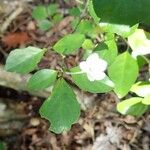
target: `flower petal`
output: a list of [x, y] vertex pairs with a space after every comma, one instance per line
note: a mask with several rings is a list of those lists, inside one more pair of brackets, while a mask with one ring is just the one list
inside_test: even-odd
[[89, 69], [88, 68], [86, 61], [81, 61], [83, 62], [80, 62], [79, 66], [82, 71], [86, 73], [86, 71], [87, 73]]

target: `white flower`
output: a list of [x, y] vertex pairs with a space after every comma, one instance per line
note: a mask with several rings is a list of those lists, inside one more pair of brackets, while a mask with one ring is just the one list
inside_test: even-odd
[[90, 81], [101, 80], [105, 78], [106, 76], [107, 75], [103, 72], [106, 70], [107, 66], [107, 62], [105, 60], [101, 59], [97, 53], [94, 53], [92, 54], [88, 57], [86, 61], [82, 61], [79, 65], [80, 68], [82, 72], [86, 73], [88, 78]]

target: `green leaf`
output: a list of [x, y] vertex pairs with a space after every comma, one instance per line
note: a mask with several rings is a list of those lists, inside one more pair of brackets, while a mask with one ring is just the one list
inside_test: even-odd
[[122, 25], [116, 24], [104, 23], [100, 23], [99, 25], [102, 31], [104, 32], [115, 33], [125, 38], [126, 37], [127, 37], [133, 33], [137, 29], [138, 25], [138, 24], [135, 25], [131, 27], [128, 25]]
[[64, 79], [59, 79], [53, 89], [51, 97], [50, 97], [45, 101], [40, 109], [40, 115], [44, 118], [45, 118], [51, 122], [51, 125], [50, 130], [54, 132], [59, 134], [60, 133], [71, 128], [71, 125], [77, 121], [80, 115], [80, 106], [77, 101], [74, 93], [73, 90], [72, 90]]
[[55, 24], [61, 21], [63, 17], [63, 14], [58, 13], [54, 15], [52, 19], [53, 24]]
[[77, 27], [76, 32], [89, 35], [90, 36], [95, 32], [94, 29], [95, 31], [95, 27], [93, 23], [94, 22], [92, 22], [88, 20], [82, 20]]
[[142, 69], [143, 66], [148, 63], [146, 59], [142, 56], [138, 56], [137, 58], [138, 66], [139, 64], [139, 69]]
[[134, 56], [143, 55], [150, 54], [150, 41], [147, 36], [145, 32], [143, 32], [145, 31], [141, 29], [137, 29], [133, 34], [128, 37], [128, 42], [133, 51], [134, 55], [132, 56], [136, 55]]
[[144, 23], [148, 25], [150, 24], [150, 15], [149, 17], [150, 11], [150, 1], [148, 0], [118, 0], [93, 0], [93, 6], [97, 16], [101, 18], [101, 22], [116, 24], [130, 25], [130, 26], [134, 25], [138, 23]]
[[46, 20], [42, 20], [38, 22], [38, 26], [41, 30], [45, 31], [49, 30], [52, 26], [52, 22], [48, 21], [50, 20], [44, 19]]
[[71, 26], [74, 31], [78, 25], [79, 21], [80, 22], [79, 18], [74, 18], [71, 22]]
[[105, 60], [106, 60], [109, 65], [113, 63], [118, 54], [118, 51], [116, 43], [114, 39], [113, 40], [105, 41], [107, 42], [102, 42], [99, 44], [98, 45], [94, 50], [95, 52], [99, 54], [100, 58], [104, 59]]
[[54, 3], [55, 4], [49, 4], [47, 8], [48, 15], [52, 16], [58, 12], [58, 9], [59, 5]]
[[112, 82], [108, 77], [102, 80], [96, 81], [92, 81], [92, 82], [88, 79], [86, 74], [84, 73], [80, 74], [76, 74], [76, 72], [80, 72], [82, 71], [78, 68], [80, 67], [76, 67], [71, 69], [72, 74], [72, 78], [76, 85], [82, 89], [82, 90], [87, 91], [93, 93], [103, 93], [108, 92], [112, 90], [114, 85], [113, 84]]
[[124, 97], [129, 91], [132, 85], [133, 85], [137, 78], [138, 74], [138, 65], [135, 59], [134, 60], [128, 52], [126, 52], [118, 56], [117, 57], [113, 64], [108, 68], [108, 72], [109, 76], [114, 83], [115, 83], [115, 87], [114, 90], [118, 96], [120, 98]]
[[37, 65], [40, 61], [43, 56], [43, 55], [45, 51], [42, 49], [34, 47], [28, 46], [30, 47], [20, 49], [16, 49], [12, 51], [11, 52], [8, 57], [6, 61], [5, 69], [8, 71], [13, 72], [21, 73], [23, 74], [28, 73], [34, 70], [37, 66]]
[[146, 96], [142, 101], [142, 103], [146, 105], [150, 105], [150, 94]]
[[27, 86], [29, 90], [41, 90], [46, 88], [52, 85], [55, 81], [57, 76], [57, 72], [54, 70], [46, 69], [42, 69], [44, 70], [41, 70], [35, 73], [29, 80]]
[[3, 142], [0, 141], [0, 150], [5, 150], [5, 146]]
[[61, 39], [54, 45], [53, 49], [57, 52], [61, 54], [67, 54], [65, 55], [70, 54], [71, 54], [75, 53], [77, 49], [79, 49], [82, 45], [83, 41], [84, 43], [85, 36], [83, 34], [73, 33], [75, 34], [71, 34], [67, 35]]
[[80, 11], [78, 7], [74, 7], [70, 9], [69, 10], [69, 14], [73, 16], [78, 17], [80, 16]]
[[117, 109], [121, 114], [126, 115], [131, 115], [139, 117], [145, 113], [148, 108], [148, 106], [141, 103], [141, 101], [144, 99], [137, 97], [133, 97], [135, 98], [132, 98], [125, 100], [121, 102], [117, 105]]
[[82, 45], [82, 48], [88, 50], [92, 50], [94, 47], [95, 46], [91, 39], [85, 39], [85, 40]]
[[36, 20], [42, 20], [47, 18], [48, 16], [47, 12], [46, 7], [42, 6], [39, 6], [35, 7], [35, 8], [32, 13], [32, 17]]
[[130, 90], [130, 91], [135, 93], [139, 96], [144, 97], [150, 94], [150, 82], [138, 82], [132, 86]]

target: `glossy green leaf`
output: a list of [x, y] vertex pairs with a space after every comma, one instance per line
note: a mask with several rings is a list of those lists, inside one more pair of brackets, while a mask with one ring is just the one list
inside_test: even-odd
[[135, 93], [139, 96], [144, 97], [150, 94], [150, 82], [138, 82], [132, 86], [130, 90], [130, 91]]
[[101, 22], [116, 24], [131, 25], [131, 26], [136, 24], [139, 23], [144, 23], [148, 25], [150, 24], [150, 15], [149, 17], [150, 11], [150, 1], [148, 0], [111, 0], [93, 0], [93, 6], [97, 16], [101, 18]]
[[35, 73], [29, 80], [27, 86], [29, 90], [41, 90], [46, 88], [52, 85], [55, 81], [57, 76], [57, 72], [54, 70], [46, 69], [42, 69], [44, 70], [41, 70]]
[[98, 45], [94, 50], [95, 52], [99, 54], [100, 58], [104, 59], [105, 60], [106, 60], [109, 65], [112, 64], [112, 61], [113, 63], [118, 54], [118, 51], [116, 43], [114, 39], [112, 40], [111, 40], [104, 42], [99, 43]]
[[23, 74], [28, 73], [34, 70], [37, 66], [37, 65], [40, 61], [43, 56], [43, 55], [45, 51], [42, 49], [34, 47], [28, 46], [30, 47], [20, 49], [16, 49], [12, 51], [11, 52], [8, 57], [6, 61], [5, 69], [8, 71], [13, 72], [21, 73]]
[[102, 80], [98, 81], [91, 81], [88, 79], [86, 74], [84, 73], [80, 74], [76, 74], [76, 72], [80, 72], [82, 71], [78, 68], [80, 67], [76, 67], [72, 69], [71, 70], [72, 74], [72, 78], [76, 85], [83, 90], [86, 91], [93, 93], [103, 93], [108, 92], [112, 90], [114, 85], [113, 84], [112, 82], [108, 77]]
[[77, 49], [79, 49], [82, 45], [83, 41], [84, 43], [85, 36], [83, 34], [75, 33], [73, 34], [71, 34], [67, 35], [61, 39], [54, 45], [53, 49], [57, 52], [61, 54], [67, 54], [65, 55], [70, 54], [71, 54], [75, 53]]
[[117, 57], [113, 64], [108, 68], [108, 72], [109, 76], [114, 83], [115, 83], [115, 87], [114, 90], [118, 96], [120, 98], [124, 97], [129, 91], [132, 85], [133, 85], [137, 78], [138, 74], [138, 65], [135, 59], [131, 57], [131, 55], [127, 52], [124, 53], [118, 56]]
[[47, 18], [48, 16], [47, 11], [45, 6], [39, 6], [35, 7], [32, 13], [32, 17], [36, 20], [42, 20]]
[[135, 97], [133, 98], [132, 98], [125, 100], [121, 102], [117, 105], [117, 109], [121, 114], [126, 115], [131, 115], [139, 117], [145, 113], [148, 108], [148, 106], [141, 103], [142, 99], [143, 98]]
[[128, 25], [122, 25], [116, 24], [104, 23], [100, 23], [99, 25], [102, 31], [104, 32], [115, 33], [123, 37], [127, 37], [133, 33], [137, 29], [138, 25], [139, 24], [137, 24], [132, 27], [131, 27]]
[[149, 91], [149, 95], [146, 96], [142, 101], [142, 103], [146, 105], [150, 105], [150, 93]]
[[73, 90], [72, 90], [64, 79], [59, 79], [54, 87], [53, 92], [52, 90], [52, 95], [45, 101], [40, 109], [40, 115], [50, 121], [51, 124], [50, 129], [52, 131], [56, 133], [60, 133], [71, 128], [71, 125], [77, 121], [80, 115], [80, 106], [77, 101], [74, 93]]
[[42, 20], [38, 22], [38, 26], [41, 30], [45, 31], [50, 30], [50, 29], [52, 26], [53, 25], [51, 21], [50, 23], [50, 21], [45, 19], [46, 20]]

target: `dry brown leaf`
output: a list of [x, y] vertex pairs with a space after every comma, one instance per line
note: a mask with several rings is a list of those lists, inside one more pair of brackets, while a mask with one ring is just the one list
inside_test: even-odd
[[27, 33], [28, 32], [17, 32], [13, 33], [10, 33], [6, 35], [2, 38], [2, 42], [7, 46], [9, 47], [9, 48], [18, 46], [19, 45], [24, 45], [30, 42], [31, 39], [30, 38]]

